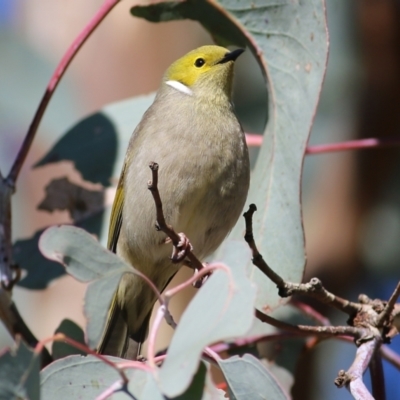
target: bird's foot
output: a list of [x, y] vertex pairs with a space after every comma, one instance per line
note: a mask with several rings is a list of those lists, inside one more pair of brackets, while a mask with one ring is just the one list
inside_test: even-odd
[[188, 252], [193, 250], [193, 248], [189, 240], [185, 234], [183, 233], [179, 233], [180, 240], [178, 244], [177, 245], [173, 247], [173, 251], [171, 259], [174, 263], [178, 263], [182, 262], [185, 258]]
[[[198, 289], [202, 287], [202, 286], [206, 281], [211, 274], [211, 272], [204, 275], [202, 276], [193, 283], [193, 287], [197, 288]], [[199, 271], [198, 269], [194, 269], [194, 276], [196, 276], [197, 275]], [[203, 264], [203, 268], [205, 266], [207, 266], [207, 264]]]

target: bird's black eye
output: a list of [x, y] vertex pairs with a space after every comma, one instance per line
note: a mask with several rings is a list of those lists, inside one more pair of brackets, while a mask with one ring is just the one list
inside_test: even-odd
[[198, 58], [197, 60], [196, 58], [194, 65], [199, 68], [203, 66], [205, 64], [205, 60], [202, 58]]

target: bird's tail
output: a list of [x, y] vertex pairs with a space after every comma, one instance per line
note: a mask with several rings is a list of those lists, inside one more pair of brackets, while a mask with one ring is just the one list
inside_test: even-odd
[[104, 355], [109, 355], [132, 360], [136, 360], [140, 354], [142, 342], [146, 339], [151, 312], [149, 313], [144, 322], [138, 331], [130, 335], [129, 333], [126, 315], [124, 311], [118, 306], [116, 298], [117, 294], [115, 294], [110, 307], [106, 326], [98, 347], [97, 352]]

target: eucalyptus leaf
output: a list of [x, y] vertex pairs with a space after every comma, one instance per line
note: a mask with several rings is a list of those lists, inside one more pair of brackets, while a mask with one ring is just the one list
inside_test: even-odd
[[256, 292], [255, 287], [246, 276], [244, 265], [229, 268], [230, 274], [221, 269], [216, 270], [197, 293], [184, 312], [180, 320], [168, 350], [167, 357], [162, 366], [159, 373], [159, 383], [162, 390], [168, 397], [178, 396], [187, 389], [198, 367], [201, 354], [204, 348], [212, 343], [243, 335], [250, 329], [253, 320], [254, 304]]
[[247, 354], [242, 357], [235, 356], [225, 360], [219, 360], [218, 363], [224, 375], [233, 398], [237, 400], [290, 400], [289, 396], [279, 384], [276, 379], [266, 367], [257, 359], [251, 355]]
[[96, 183], [100, 183], [104, 186], [110, 185], [110, 178], [114, 167], [117, 149], [117, 133], [112, 121], [101, 113], [96, 113], [84, 119], [67, 132], [35, 166], [38, 167], [62, 161], [68, 160], [73, 162], [77, 170], [80, 171], [84, 179]]
[[[42, 400], [67, 400], [80, 398], [85, 399], [94, 399], [113, 386], [115, 390], [109, 398], [115, 400], [124, 400], [136, 398], [142, 400], [164, 400], [165, 398], [158, 386], [156, 380], [151, 372], [140, 369], [129, 368], [124, 371], [129, 381], [126, 388], [119, 384], [121, 378], [117, 371], [94, 356], [85, 356], [74, 355], [56, 361], [42, 370], [41, 377]], [[216, 388], [210, 378], [209, 369], [202, 362], [191, 384], [185, 393], [178, 397], [171, 398], [170, 400], [225, 400], [224, 392]], [[115, 364], [127, 361], [116, 357], [106, 357]]]
[[82, 229], [71, 226], [49, 227], [42, 235], [39, 242], [40, 250], [44, 256], [65, 266], [68, 273], [83, 282], [91, 282], [88, 286], [85, 297], [85, 305], [84, 309], [87, 320], [87, 340], [89, 347], [97, 347], [103, 331], [111, 302], [123, 274], [130, 273], [135, 273], [135, 269], [127, 264], [120, 258], [100, 245], [92, 236]]
[[[63, 276], [66, 272], [62, 265], [43, 256], [39, 249], [39, 239], [45, 229], [39, 229], [31, 238], [17, 240], [13, 246], [13, 256], [14, 262], [27, 274], [17, 284], [22, 287], [30, 289], [45, 289], [53, 280]], [[98, 212], [88, 217], [76, 222], [76, 226], [81, 228], [90, 233], [97, 236], [102, 228], [103, 222], [106, 218], [104, 212]]]
[[[93, 356], [72, 355], [55, 361], [42, 370], [40, 374], [41, 382], [41, 400], [56, 400], [83, 399], [94, 399], [113, 384], [121, 379], [119, 373], [114, 369], [97, 358]], [[109, 357], [110, 361], [117, 362], [122, 360], [114, 357]]]
[[16, 344], [15, 348], [10, 349], [4, 352], [0, 356], [0, 399], [15, 400], [27, 398], [31, 400], [40, 400], [39, 374], [40, 368], [40, 354], [35, 353], [21, 341]]

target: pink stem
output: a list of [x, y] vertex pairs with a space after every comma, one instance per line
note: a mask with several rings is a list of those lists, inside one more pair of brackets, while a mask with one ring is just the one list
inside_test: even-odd
[[260, 147], [262, 143], [263, 139], [263, 135], [257, 134], [246, 133], [246, 141], [248, 146], [251, 147]]
[[190, 278], [179, 285], [166, 291], [164, 295], [168, 300], [177, 293], [181, 291], [185, 288], [189, 286], [198, 280], [203, 276], [209, 274], [215, 270], [220, 269], [224, 271], [228, 274], [231, 283], [233, 281], [231, 273], [228, 267], [221, 263], [212, 263], [205, 267], [196, 274], [195, 274]]
[[14, 184], [17, 178], [31, 146], [39, 125], [49, 102], [56, 88], [67, 68], [81, 47], [91, 34], [113, 8], [120, 0], [105, 0], [102, 6], [91, 20], [73, 42], [61, 60], [51, 78], [33, 119], [12, 167], [8, 176], [8, 180]]
[[147, 353], [148, 363], [149, 365], [152, 369], [154, 371], [156, 370], [155, 349], [155, 342], [158, 330], [161, 323], [164, 317], [166, 309], [166, 305], [161, 305], [158, 310], [151, 329], [149, 333], [148, 344], [148, 349]]
[[343, 151], [376, 148], [388, 147], [393, 146], [400, 146], [400, 137], [392, 137], [390, 138], [382, 138], [378, 139], [376, 138], [362, 139], [329, 144], [310, 146], [306, 148], [306, 154], [319, 154], [329, 152]]
[[[400, 146], [400, 137], [389, 137], [387, 138], [373, 138], [354, 140], [336, 143], [331, 143], [319, 145], [309, 146], [306, 149], [306, 154], [310, 155], [317, 154], [332, 152], [354, 150], [358, 150], [374, 148], [379, 148], [395, 146]], [[258, 134], [254, 134], [246, 133], [246, 141], [249, 147], [257, 147], [261, 146], [263, 140], [263, 136]]]

